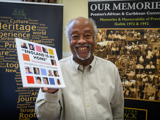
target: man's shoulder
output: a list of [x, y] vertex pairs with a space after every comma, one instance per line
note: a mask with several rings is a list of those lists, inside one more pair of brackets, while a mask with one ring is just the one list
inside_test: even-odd
[[101, 71], [100, 74], [100, 75], [104, 74], [105, 75], [111, 75], [112, 76], [117, 75], [118, 71], [119, 73], [118, 69], [115, 64], [110, 61], [99, 57], [95, 57], [96, 62], [95, 63], [95, 68], [94, 66], [96, 72], [97, 71]]
[[115, 64], [108, 60], [95, 56], [95, 58], [97, 62], [97, 66], [99, 66], [99, 67], [107, 69], [113, 71], [111, 70], [116, 70], [117, 72], [118, 69]]
[[97, 56], [95, 56], [96, 61], [101, 64], [107, 64], [115, 66], [114, 63], [113, 63], [110, 61], [106, 59], [101, 58]]
[[68, 64], [70, 62], [71, 56], [69, 57], [64, 58], [60, 60], [59, 59], [59, 63], [62, 65], [63, 64]]

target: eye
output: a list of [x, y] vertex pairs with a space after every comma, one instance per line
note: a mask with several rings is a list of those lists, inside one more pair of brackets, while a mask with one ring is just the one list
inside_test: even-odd
[[90, 34], [86, 34], [84, 35], [85, 39], [89, 39], [93, 36]]
[[76, 40], [80, 38], [79, 37], [78, 35], [72, 35], [71, 38], [72, 40]]

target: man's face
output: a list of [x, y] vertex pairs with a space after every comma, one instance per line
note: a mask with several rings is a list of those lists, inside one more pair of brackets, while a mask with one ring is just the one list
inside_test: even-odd
[[92, 24], [86, 19], [82, 18], [80, 18], [75, 20], [71, 23], [69, 33], [70, 39], [69, 37], [70, 43], [70, 47], [75, 59], [84, 60], [86, 60], [92, 57], [90, 56], [93, 56], [94, 46], [95, 48], [94, 36], [94, 32]]

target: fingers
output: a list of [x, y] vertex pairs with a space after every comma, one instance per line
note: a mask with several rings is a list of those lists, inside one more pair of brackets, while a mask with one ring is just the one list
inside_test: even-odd
[[41, 88], [42, 90], [42, 92], [48, 92], [48, 88], [46, 87]]
[[58, 91], [58, 89], [55, 89], [44, 87], [40, 89], [43, 91], [41, 92], [44, 92], [53, 93]]

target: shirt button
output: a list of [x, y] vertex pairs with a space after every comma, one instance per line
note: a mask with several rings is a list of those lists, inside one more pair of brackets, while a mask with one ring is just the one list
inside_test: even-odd
[[57, 99], [57, 96], [52, 96], [56, 99]]
[[85, 91], [86, 91], [87, 93], [88, 89], [87, 87]]
[[88, 107], [91, 105], [87, 104], [87, 108]]

